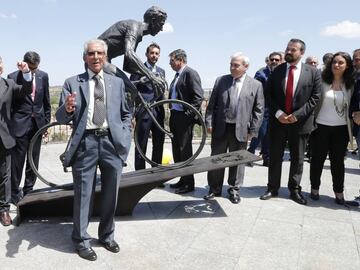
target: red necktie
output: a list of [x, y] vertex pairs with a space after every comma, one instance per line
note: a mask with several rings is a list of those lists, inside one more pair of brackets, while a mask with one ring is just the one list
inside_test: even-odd
[[33, 76], [32, 87], [32, 91], [31, 95], [33, 102], [35, 98], [36, 84], [35, 79], [35, 75]]
[[292, 112], [292, 105], [293, 93], [294, 75], [294, 70], [295, 66], [290, 65], [289, 70], [287, 82], [286, 88], [285, 105], [285, 110], [287, 114], [291, 114]]

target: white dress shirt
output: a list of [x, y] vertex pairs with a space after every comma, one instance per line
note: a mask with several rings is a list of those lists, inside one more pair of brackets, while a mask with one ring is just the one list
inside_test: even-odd
[[[93, 122], [94, 104], [95, 100], [94, 95], [95, 81], [93, 78], [96, 74], [89, 69], [88, 68], [89, 80], [89, 100], [88, 111], [86, 129], [95, 129], [100, 127], [96, 125]], [[104, 80], [104, 75], [102, 70], [101, 70], [98, 75], [100, 76], [100, 81], [103, 85], [104, 91], [104, 99], [105, 109], [106, 107], [106, 92]], [[108, 127], [107, 118], [106, 116], [103, 125], [99, 128], [106, 128]]]

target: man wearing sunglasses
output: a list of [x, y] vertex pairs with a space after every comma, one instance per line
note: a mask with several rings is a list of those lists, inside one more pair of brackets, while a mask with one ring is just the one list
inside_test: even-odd
[[[13, 109], [12, 116], [11, 129], [16, 140], [16, 145], [11, 151], [11, 201], [16, 205], [23, 196], [32, 191], [36, 180], [36, 175], [31, 169], [27, 152], [30, 142], [34, 134], [42, 127], [50, 122], [51, 114], [51, 107], [49, 93], [49, 81], [48, 74], [38, 68], [40, 61], [40, 55], [33, 51], [27, 51], [22, 60], [27, 63], [31, 71], [32, 79], [32, 92], [19, 99], [14, 100], [12, 107]], [[38, 167], [41, 144], [41, 137], [40, 135], [33, 149], [33, 159], [36, 167]], [[22, 72], [17, 71], [8, 75], [8, 79], [13, 79], [17, 84], [21, 85], [23, 80]], [[20, 186], [25, 159], [26, 159], [26, 164], [24, 186], [22, 190]]]
[[[263, 121], [261, 126], [257, 137], [253, 137], [250, 144], [248, 151], [254, 154], [257, 147], [261, 142], [261, 150], [260, 154], [262, 155], [263, 161], [263, 166], [268, 166], [269, 162], [269, 146], [268, 131], [269, 109], [269, 105], [265, 97], [265, 107]], [[270, 75], [273, 71], [281, 62], [281, 54], [278, 52], [273, 52], [268, 56], [269, 60], [268, 65], [264, 68], [256, 72], [254, 78], [261, 82], [264, 90], [266, 89], [266, 83]], [[252, 166], [252, 163], [248, 165]]]

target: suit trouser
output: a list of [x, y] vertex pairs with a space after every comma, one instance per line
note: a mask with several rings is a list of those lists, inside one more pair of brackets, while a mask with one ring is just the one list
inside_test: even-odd
[[[23, 169], [26, 158], [25, 178], [23, 190], [25, 194], [32, 190], [36, 180], [36, 176], [32, 169], [30, 165], [29, 158], [27, 155], [28, 148], [31, 140], [34, 135], [38, 130], [37, 126], [34, 119], [32, 119], [32, 123], [30, 126], [28, 131], [21, 137], [16, 137], [16, 146], [11, 149], [11, 192], [12, 198], [16, 198], [19, 195], [20, 191], [19, 187], [21, 182]], [[41, 144], [41, 136], [39, 136], [33, 148], [33, 160], [36, 168], [38, 168], [40, 152]]]
[[323, 167], [327, 154], [329, 154], [331, 174], [332, 174], [333, 187], [333, 191], [337, 193], [342, 193], [344, 188], [344, 173], [345, 175], [344, 157], [349, 139], [346, 125], [338, 126], [327, 126], [318, 124], [318, 128], [312, 133], [312, 147], [313, 151], [310, 168], [310, 180], [312, 189], [318, 190], [320, 186]]
[[[179, 162], [184, 161], [190, 158], [193, 154], [192, 148], [193, 130], [194, 123], [192, 117], [188, 117], [183, 111], [176, 111], [172, 110], [170, 118], [170, 130], [174, 136], [172, 140], [172, 148], [174, 160], [175, 162]], [[185, 185], [194, 186], [194, 175], [188, 175], [180, 177], [180, 184]]]
[[[160, 130], [149, 116], [145, 116], [140, 122], [136, 121], [136, 125], [138, 125], [138, 141], [143, 153], [146, 154], [147, 145], [149, 136], [151, 130], [152, 138], [152, 146], [153, 144], [152, 153], [152, 158], [151, 160], [161, 165], [163, 151], [163, 147], [165, 138], [165, 134]], [[135, 170], [145, 169], [145, 160], [141, 156], [135, 147]], [[159, 112], [154, 113], [157, 120], [162, 127], [164, 127], [164, 116]]]
[[111, 136], [96, 137], [95, 135], [90, 134], [84, 136], [75, 155], [72, 170], [74, 184], [73, 229], [72, 238], [76, 249], [85, 248], [90, 247], [91, 236], [87, 232], [88, 223], [92, 213], [92, 208], [94, 194], [96, 183], [96, 170], [98, 164], [101, 174], [100, 216], [100, 222], [98, 230], [98, 239], [103, 242], [108, 242], [114, 240], [114, 216], [116, 208], [119, 185], [123, 166], [123, 162], [120, 158], [115, 149], [112, 142]]
[[282, 161], [286, 143], [287, 141], [290, 153], [290, 167], [288, 183], [288, 189], [291, 191], [301, 191], [301, 187], [300, 184], [303, 171], [304, 154], [309, 134], [299, 134], [299, 130], [291, 125], [280, 124], [282, 125], [272, 126], [275, 124], [270, 124], [269, 134], [270, 138], [269, 154], [268, 189], [272, 191], [277, 191], [280, 187], [281, 179]]
[[[225, 131], [223, 136], [216, 138], [212, 137], [211, 146], [211, 156], [219, 154], [226, 153], [228, 149], [230, 151], [228, 152], [240, 150], [245, 150], [248, 142], [239, 142], [237, 139], [235, 134], [236, 124], [226, 124]], [[210, 188], [209, 193], [221, 194], [223, 185], [224, 173], [225, 169], [219, 169], [217, 170], [213, 170], [208, 172], [208, 183]], [[245, 165], [241, 165], [235, 166], [229, 168], [228, 183], [233, 189], [238, 190], [242, 186], [244, 181]]]
[[[258, 147], [259, 143], [261, 143], [261, 153], [264, 160], [267, 160], [269, 155], [269, 145], [268, 126], [269, 118], [268, 113], [265, 113], [264, 116], [263, 121], [259, 130], [258, 136], [252, 138], [249, 146], [248, 151], [254, 154], [257, 147]], [[269, 109], [264, 109], [267, 110]]]
[[0, 139], [0, 212], [9, 211], [10, 206], [9, 202], [11, 197], [11, 183], [10, 179], [11, 175], [11, 171], [10, 167], [11, 161], [11, 156], [9, 150], [6, 149], [3, 144], [1, 138]]

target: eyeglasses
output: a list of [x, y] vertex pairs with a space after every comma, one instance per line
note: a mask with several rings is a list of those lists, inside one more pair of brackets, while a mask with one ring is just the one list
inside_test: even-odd
[[28, 64], [29, 69], [32, 71], [36, 71], [38, 67], [39, 66], [35, 65]]
[[97, 54], [100, 58], [101, 57], [105, 55], [105, 52], [101, 51], [88, 51], [86, 54], [91, 57], [93, 57]]
[[276, 58], [271, 58], [270, 61], [274, 61], [279, 62], [281, 60]]
[[237, 68], [238, 68], [242, 65], [240, 64], [234, 63], [230, 63], [230, 67]]

